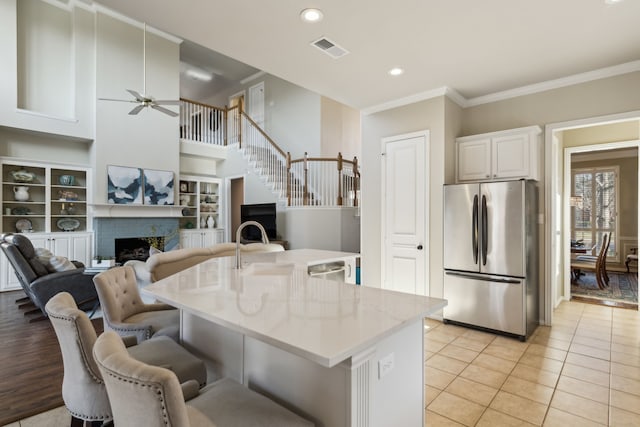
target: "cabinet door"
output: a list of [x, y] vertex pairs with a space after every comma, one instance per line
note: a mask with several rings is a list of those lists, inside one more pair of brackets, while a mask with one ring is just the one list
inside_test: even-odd
[[491, 139], [478, 139], [480, 140], [467, 141], [458, 143], [458, 158], [457, 171], [458, 181], [474, 181], [491, 179]]
[[20, 289], [21, 287], [17, 277], [13, 268], [10, 264], [4, 253], [0, 251], [0, 291], [6, 291]]
[[520, 134], [516, 135], [506, 136], [493, 138], [493, 178], [509, 178], [528, 177], [530, 160], [529, 149], [529, 134]]
[[201, 247], [201, 243], [202, 239], [199, 231], [195, 230], [196, 231], [180, 231], [180, 243], [182, 248], [197, 248]]
[[217, 238], [217, 230], [208, 230], [202, 232], [202, 247], [209, 247], [214, 245], [218, 243]]

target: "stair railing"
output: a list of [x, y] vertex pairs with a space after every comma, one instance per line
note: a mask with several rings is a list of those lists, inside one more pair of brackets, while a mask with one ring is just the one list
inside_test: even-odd
[[224, 146], [236, 144], [267, 182], [278, 197], [286, 199], [289, 206], [358, 206], [360, 178], [358, 161], [356, 157], [352, 160], [344, 160], [341, 153], [335, 158], [308, 157], [307, 152], [302, 159], [291, 159], [290, 153], [286, 153], [238, 106], [221, 108], [181, 98], [180, 113], [180, 138], [200, 143]]

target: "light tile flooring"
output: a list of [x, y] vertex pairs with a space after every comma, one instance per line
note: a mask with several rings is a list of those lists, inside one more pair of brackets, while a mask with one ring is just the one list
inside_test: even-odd
[[555, 310], [553, 327], [540, 326], [526, 343], [510, 338], [451, 325], [428, 319], [425, 323], [425, 366], [426, 426], [613, 426], [640, 426], [640, 313], [636, 311], [565, 301]]

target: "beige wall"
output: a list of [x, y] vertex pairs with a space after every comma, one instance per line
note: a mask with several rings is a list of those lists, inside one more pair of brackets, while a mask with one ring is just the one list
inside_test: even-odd
[[320, 155], [323, 157], [336, 157], [340, 151], [345, 159], [351, 160], [355, 157], [360, 157], [361, 149], [360, 140], [361, 142], [361, 124], [359, 111], [325, 97], [321, 97], [321, 146]]
[[468, 135], [532, 125], [542, 125], [599, 116], [632, 111], [640, 109], [640, 97], [638, 93], [640, 86], [640, 71], [619, 76], [589, 82], [477, 106], [468, 108], [463, 111], [463, 122], [462, 135]]
[[585, 127], [563, 131], [563, 147], [570, 147], [599, 144], [614, 142], [631, 141], [640, 139], [640, 120], [630, 120], [617, 123], [612, 123], [596, 126]]
[[425, 130], [430, 130], [430, 139], [428, 144], [429, 162], [429, 179], [430, 221], [428, 225], [430, 236], [429, 282], [431, 296], [442, 297], [442, 187], [445, 175], [445, 164], [444, 160], [446, 148], [445, 115], [445, 106], [448, 102], [444, 96], [410, 105], [365, 116], [362, 119], [363, 132], [362, 167], [362, 193], [361, 244], [362, 262], [361, 267], [362, 283], [368, 286], [381, 287], [381, 214], [382, 194], [381, 169], [382, 165], [381, 152], [381, 142], [382, 138]]

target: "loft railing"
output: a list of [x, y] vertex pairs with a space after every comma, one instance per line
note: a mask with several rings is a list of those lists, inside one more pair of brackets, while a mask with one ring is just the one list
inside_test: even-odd
[[238, 106], [227, 108], [215, 107], [181, 98], [180, 119], [180, 138], [195, 142], [223, 146], [236, 144], [266, 181], [276, 196], [287, 201], [288, 206], [358, 206], [360, 178], [357, 157], [352, 160], [344, 160], [340, 152], [336, 158], [324, 158], [308, 157], [307, 152], [302, 159], [292, 159], [290, 153], [286, 153]]

